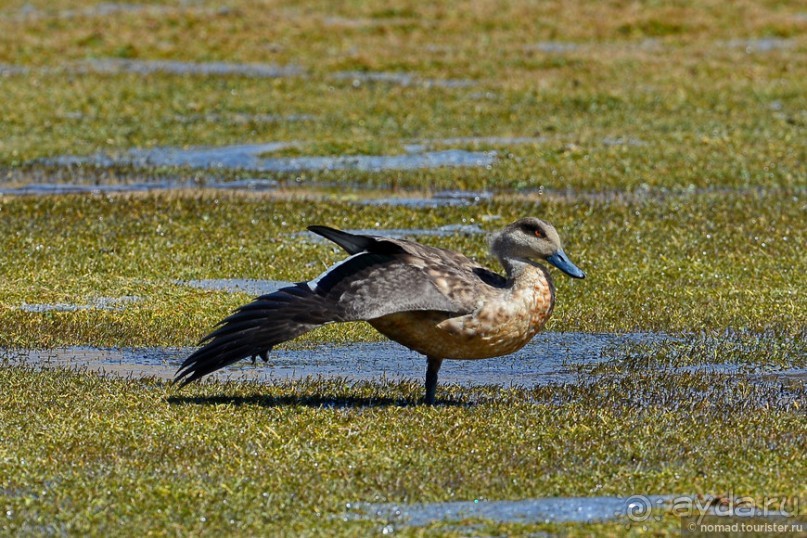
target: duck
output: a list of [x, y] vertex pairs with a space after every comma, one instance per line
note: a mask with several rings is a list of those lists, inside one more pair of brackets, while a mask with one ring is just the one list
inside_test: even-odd
[[558, 232], [552, 224], [536, 217], [524, 217], [489, 236], [489, 251], [504, 269], [504, 275], [484, 267], [461, 253], [408, 240], [352, 233], [324, 225], [312, 225], [306, 229], [340, 246], [349, 255], [312, 280], [300, 282], [261, 296], [235, 310], [199, 342], [200, 347], [183, 361], [173, 381], [184, 386], [222, 368], [244, 359], [268, 361], [268, 355], [275, 346], [326, 324], [359, 321], [367, 322], [383, 335], [426, 357], [425, 405], [435, 404], [439, 370], [445, 359], [467, 360], [491, 358], [510, 354], [525, 346], [545, 325], [552, 315], [555, 303], [555, 285], [545, 261], [573, 279], [583, 279], [585, 275], [564, 252]]

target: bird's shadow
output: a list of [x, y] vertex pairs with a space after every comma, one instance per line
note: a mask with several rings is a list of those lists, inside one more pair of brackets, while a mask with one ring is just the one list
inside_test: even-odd
[[[421, 400], [409, 400], [401, 398], [315, 395], [303, 395], [275, 396], [255, 394], [246, 396], [228, 396], [224, 395], [214, 396], [169, 396], [166, 401], [173, 405], [214, 405], [227, 404], [239, 406], [244, 405], [255, 405], [268, 408], [301, 406], [316, 408], [357, 408], [390, 407], [412, 408], [426, 406]], [[465, 407], [476, 405], [471, 402], [455, 400], [444, 400], [438, 399], [435, 406]]]

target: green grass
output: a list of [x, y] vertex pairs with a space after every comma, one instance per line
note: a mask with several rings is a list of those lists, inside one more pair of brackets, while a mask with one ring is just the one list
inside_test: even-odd
[[[330, 245], [308, 241], [299, 233], [315, 222], [347, 228], [427, 228], [473, 223], [490, 232], [526, 214], [556, 223], [569, 255], [588, 275], [582, 282], [557, 275], [557, 306], [547, 330], [597, 332], [649, 331], [670, 334], [672, 339], [608, 350], [603, 363], [580, 369], [580, 384], [523, 389], [441, 386], [437, 408], [421, 407], [422, 381], [355, 383], [309, 379], [277, 384], [210, 383], [179, 390], [155, 379], [111, 379], [87, 372], [37, 371], [6, 361], [0, 365], [0, 535], [363, 535], [382, 532], [385, 521], [344, 520], [347, 503], [648, 494], [785, 497], [807, 503], [805, 378], [778, 371], [807, 366], [805, 222], [807, 73], [804, 9], [798, 2], [503, 2], [482, 0], [436, 5], [419, 2], [248, 2], [141, 3], [149, 8], [106, 13], [84, 0], [10, 0], [0, 10], [0, 188], [36, 182], [214, 181], [251, 177], [273, 178], [286, 188], [267, 195], [192, 190], [156, 194], [0, 197], [0, 347], [109, 346], [189, 346], [249, 296], [184, 287], [177, 280], [238, 277], [297, 281], [314, 277], [344, 255]], [[166, 146], [212, 146], [277, 141], [297, 143], [267, 156], [394, 155], [417, 141], [439, 149], [496, 150], [491, 167], [369, 172], [347, 170], [277, 174], [246, 171], [48, 165], [43, 158]], [[542, 532], [577, 535], [676, 534], [680, 523], [676, 514], [664, 509], [650, 521], [627, 528], [625, 519], [593, 524], [436, 523], [424, 528], [396, 527], [400, 535], [512, 535]], [[101, 58], [258, 63], [300, 67], [303, 74], [276, 79], [93, 72], [86, 63]], [[357, 205], [359, 199], [443, 189], [491, 189], [495, 198], [472, 206], [429, 209]], [[82, 303], [127, 295], [141, 297], [121, 310], [26, 313], [22, 304]], [[314, 331], [295, 344], [362, 341], [379, 338], [366, 324], [351, 324]], [[482, 235], [421, 238], [463, 252], [496, 269]], [[410, 74], [410, 85], [338, 78], [344, 70]], [[526, 144], [440, 141], [471, 137], [534, 137]], [[753, 50], [758, 39], [782, 39], [771, 51]], [[545, 42], [577, 45], [562, 52], [541, 51]]]
[[[658, 493], [715, 495], [804, 497], [804, 381], [764, 381], [753, 372], [805, 366], [804, 329], [804, 228], [799, 226], [804, 198], [774, 190], [766, 193], [691, 194], [614, 199], [546, 197], [538, 202], [504, 198], [475, 207], [426, 210], [355, 205], [344, 201], [279, 200], [264, 195], [198, 194], [5, 198], [0, 206], [3, 245], [2, 346], [107, 345], [189, 345], [247, 296], [197, 290], [176, 285], [175, 279], [236, 277], [296, 280], [312, 277], [343, 255], [327, 245], [307, 242], [297, 233], [309, 222], [323, 222], [352, 227], [431, 227], [474, 220], [490, 230], [523, 214], [540, 214], [558, 223], [569, 254], [589, 275], [578, 283], [558, 275], [558, 303], [552, 330], [695, 332], [676, 341], [611, 350], [609, 362], [579, 372], [594, 383], [520, 390], [440, 387], [441, 406], [433, 410], [414, 406], [423, 395], [420, 381], [398, 384], [307, 380], [270, 385], [209, 384], [179, 392], [162, 382], [108, 379], [59, 371], [35, 372], [19, 366], [0, 369], [4, 391], [0, 413], [2, 484], [6, 532], [108, 533], [112, 528], [160, 534], [272, 532], [351, 535], [380, 531], [385, 521], [344, 520], [347, 502], [399, 502]], [[425, 528], [398, 527], [403, 534], [555, 532], [621, 534], [629, 522], [620, 520], [596, 525], [491, 524], [471, 528], [438, 522]], [[143, 296], [122, 311], [28, 313], [17, 309], [22, 303], [87, 302], [98, 296]], [[352, 324], [313, 332], [305, 341], [351, 341], [378, 338], [366, 325]], [[422, 239], [455, 248], [489, 262], [481, 236]], [[678, 368], [718, 363], [741, 365], [740, 374], [681, 373]], [[678, 529], [677, 515], [663, 510], [647, 525], [664, 534]]]
[[[783, 402], [782, 388], [735, 381], [719, 375], [666, 375], [647, 370], [630, 379], [606, 375], [588, 388], [549, 387], [530, 391], [447, 387], [445, 399], [456, 404], [432, 408], [413, 406], [422, 391], [419, 383], [381, 384], [310, 381], [268, 386], [210, 384], [179, 393], [164, 384], [147, 380], [117, 381], [84, 374], [2, 368], [0, 375], [4, 387], [0, 460], [5, 517], [0, 523], [9, 534], [50, 532], [143, 534], [257, 533], [354, 535], [380, 529], [380, 522], [342, 521], [347, 503], [529, 498], [541, 496], [624, 495], [628, 492], [760, 496], [762, 492], [804, 498], [804, 452], [792, 436], [804, 426], [805, 391], [800, 387], [800, 408]], [[500, 525], [498, 533], [543, 529], [621, 533], [625, 521], [594, 526]], [[649, 523], [657, 530], [674, 529], [677, 519], [669, 516]], [[436, 523], [423, 532], [432, 533], [446, 525]], [[405, 536], [421, 531], [403, 528]]]
[[[323, 9], [317, 5], [266, 6], [244, 2], [225, 12], [202, 5], [152, 14], [145, 12], [73, 19], [58, 16], [60, 4], [50, 5], [43, 16], [19, 20], [11, 4], [0, 19], [0, 63], [30, 67], [32, 74], [0, 77], [0, 126], [4, 135], [0, 148], [0, 166], [14, 170], [38, 158], [67, 154], [115, 153], [132, 147], [211, 145], [264, 141], [299, 141], [304, 155], [396, 152], [411, 139], [463, 136], [544, 136], [543, 144], [507, 148], [491, 170], [435, 170], [368, 175], [349, 171], [275, 175], [279, 179], [377, 185], [504, 188], [537, 187], [592, 189], [635, 189], [644, 185], [676, 188], [756, 185], [803, 186], [807, 156], [803, 133], [805, 125], [805, 43], [797, 5], [731, 4], [683, 2], [675, 6], [643, 5], [641, 9], [584, 3], [499, 3], [475, 1], [448, 10], [413, 4], [402, 10], [405, 18], [380, 16], [387, 8], [374, 2]], [[71, 73], [84, 60], [122, 56], [137, 59], [254, 62], [301, 66], [306, 75], [275, 79], [239, 77]], [[357, 86], [334, 75], [346, 70], [415, 73], [422, 79], [457, 79], [474, 81], [470, 87], [450, 88], [365, 82]], [[770, 37], [788, 40], [782, 49], [751, 53], [730, 41]], [[578, 43], [581, 48], [563, 53], [545, 53], [530, 47], [543, 41]], [[227, 121], [251, 115], [307, 115], [306, 121]], [[607, 145], [606, 139], [635, 139], [644, 145]], [[81, 182], [94, 177], [86, 168], [73, 176]], [[222, 119], [214, 122], [203, 119], [211, 114]], [[12, 174], [21, 182], [31, 176]]]
[[[503, 199], [471, 208], [457, 207], [417, 210], [331, 201], [293, 201], [234, 194], [36, 197], [7, 198], [0, 203], [0, 247], [6, 255], [0, 261], [5, 280], [1, 283], [0, 319], [5, 329], [0, 337], [3, 346], [102, 345], [192, 345], [205, 331], [249, 296], [191, 289], [177, 284], [176, 280], [237, 277], [297, 281], [311, 279], [344, 255], [333, 246], [307, 240], [306, 224], [322, 223], [351, 228], [428, 228], [474, 221], [491, 231], [524, 215], [541, 215], [556, 224], [565, 240], [567, 253], [589, 274], [585, 281], [573, 281], [557, 273], [558, 303], [550, 329], [569, 331], [641, 331], [686, 332], [723, 329], [760, 330], [773, 327], [792, 334], [803, 330], [807, 265], [802, 249], [805, 242], [802, 196], [777, 191], [766, 193], [695, 194], [614, 202], [547, 198], [537, 203]], [[126, 295], [143, 297], [122, 311], [101, 311], [31, 313], [18, 309], [24, 303], [87, 303], [98, 297], [117, 297]], [[485, 239], [478, 235], [440, 238], [424, 237], [422, 241], [460, 250], [499, 270], [486, 251]], [[374, 334], [362, 324], [323, 330], [312, 337], [319, 340], [372, 338]]]

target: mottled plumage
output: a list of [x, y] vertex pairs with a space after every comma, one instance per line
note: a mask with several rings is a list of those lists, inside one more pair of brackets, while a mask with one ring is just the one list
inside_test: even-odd
[[585, 275], [565, 257], [557, 232], [552, 225], [536, 218], [524, 218], [491, 237], [491, 251], [505, 268], [506, 277], [484, 268], [462, 254], [410, 241], [352, 234], [324, 226], [312, 226], [308, 229], [340, 245], [350, 256], [313, 280], [296, 284], [257, 298], [220, 322], [219, 327], [202, 340], [203, 346], [185, 360], [177, 374], [176, 380], [186, 384], [241, 359], [261, 357], [265, 362], [272, 347], [326, 323], [364, 320], [391, 339], [427, 356], [426, 403], [433, 403], [439, 369], [443, 359], [481, 359], [512, 353], [525, 345], [544, 325], [551, 315], [554, 305], [554, 288], [549, 271], [535, 260], [545, 260], [576, 279]]

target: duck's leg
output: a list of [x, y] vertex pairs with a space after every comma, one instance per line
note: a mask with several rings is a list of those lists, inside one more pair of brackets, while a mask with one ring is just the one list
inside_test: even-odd
[[425, 399], [424, 400], [425, 404], [430, 405], [434, 405], [438, 378], [438, 373], [440, 369], [443, 359], [434, 357], [427, 357], [426, 389]]

